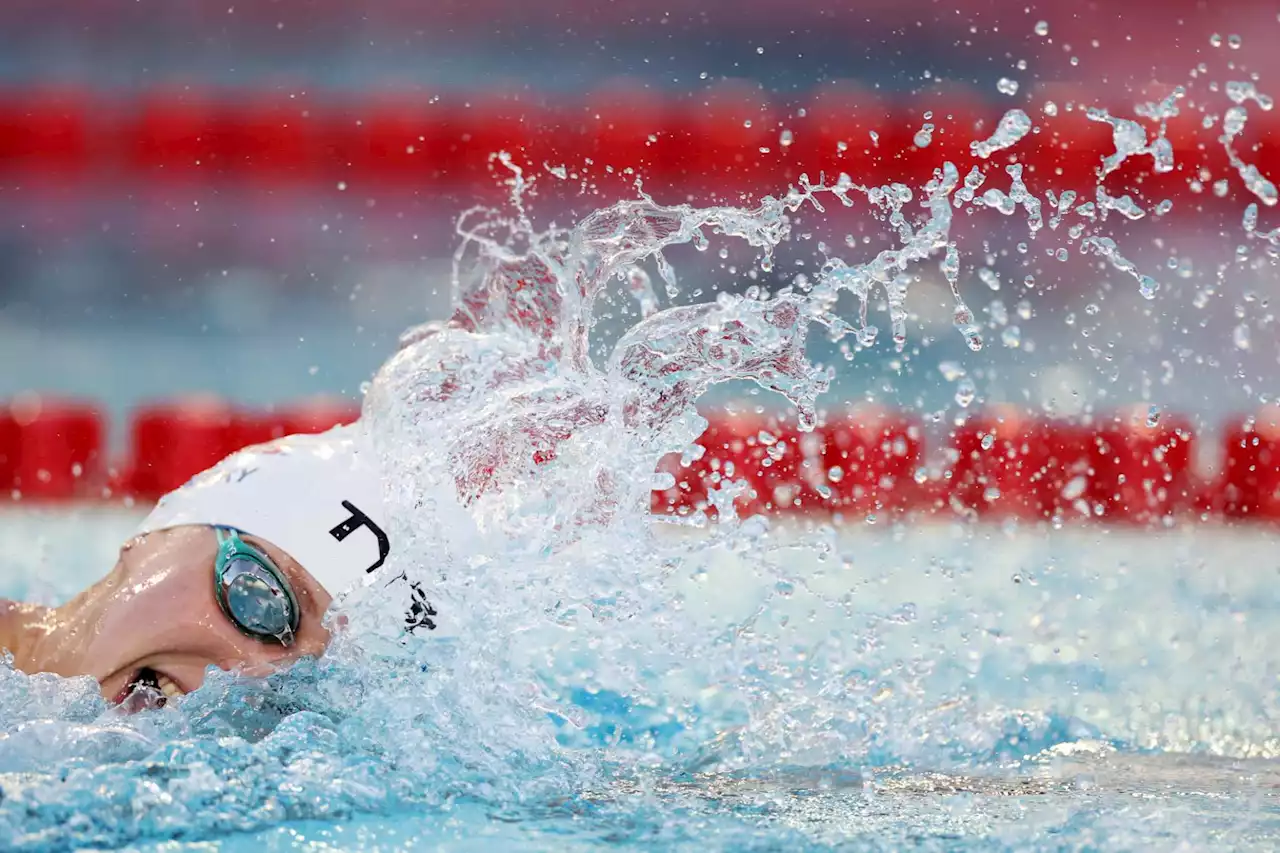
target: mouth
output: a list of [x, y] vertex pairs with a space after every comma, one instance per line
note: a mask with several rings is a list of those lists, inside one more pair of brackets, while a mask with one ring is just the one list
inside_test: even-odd
[[137, 670], [115, 698], [114, 703], [130, 713], [144, 710], [164, 707], [168, 701], [177, 699], [185, 695], [185, 691], [168, 675], [149, 667], [142, 667]]

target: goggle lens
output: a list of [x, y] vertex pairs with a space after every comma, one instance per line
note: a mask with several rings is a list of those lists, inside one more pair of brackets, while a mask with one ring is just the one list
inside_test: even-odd
[[265, 641], [270, 640], [289, 646], [298, 627], [299, 613], [296, 601], [287, 581], [267, 556], [241, 539], [237, 531], [231, 528], [215, 527], [219, 545], [215, 568], [215, 595], [226, 616], [244, 633]]
[[257, 564], [247, 559], [234, 559], [226, 568], [225, 576], [229, 581], [225, 588], [226, 605], [232, 617], [246, 632], [265, 637], [281, 637], [292, 633], [291, 616], [292, 606], [288, 597], [272, 578]]

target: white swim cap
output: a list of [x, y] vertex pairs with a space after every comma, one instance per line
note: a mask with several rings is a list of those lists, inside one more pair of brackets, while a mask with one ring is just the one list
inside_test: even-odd
[[162, 498], [140, 527], [141, 534], [191, 524], [226, 526], [266, 540], [291, 556], [336, 599], [383, 566], [391, 551], [381, 480], [375, 457], [358, 424], [317, 435], [295, 435], [239, 451]]

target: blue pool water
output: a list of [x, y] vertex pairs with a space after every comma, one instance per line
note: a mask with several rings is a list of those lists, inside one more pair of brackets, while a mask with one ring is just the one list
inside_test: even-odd
[[[657, 708], [638, 708], [604, 692], [574, 692], [586, 736], [557, 754], [510, 751], [502, 780], [477, 763], [462, 769], [452, 759], [478, 760], [471, 743], [445, 721], [419, 719], [391, 683], [383, 687], [402, 707], [376, 709], [377, 693], [348, 672], [304, 670], [270, 685], [217, 679], [173, 708], [120, 718], [92, 699], [92, 688], [5, 674], [0, 684], [4, 731], [0, 736], [0, 830], [6, 849], [47, 850], [81, 845], [152, 850], [362, 850], [783, 849], [1274, 849], [1280, 842], [1280, 603], [1274, 535], [1209, 527], [1156, 534], [1091, 530], [1021, 531], [929, 525], [913, 530], [844, 530], [832, 540], [845, 562], [838, 572], [804, 554], [779, 555], [796, 582], [786, 595], [729, 556], [681, 582], [686, 609], [700, 620], [739, 622], [764, 603], [777, 623], [789, 619], [788, 647], [817, 650], [832, 631], [865, 630], [862, 672], [842, 674], [843, 701], [789, 705], [777, 731], [753, 734], [725, 724], [722, 736], [680, 753], [681, 731]], [[0, 594], [57, 599], [96, 577], [137, 518], [126, 511], [70, 514], [8, 513], [0, 517]], [[822, 603], [836, 586], [853, 590], [860, 621]], [[850, 719], [806, 720], [806, 704], [825, 713], [845, 706]], [[680, 694], [677, 674], [656, 672], [646, 676]], [[366, 691], [359, 710], [332, 691]], [[511, 725], [498, 707], [489, 723]], [[399, 733], [368, 730], [396, 723]]]

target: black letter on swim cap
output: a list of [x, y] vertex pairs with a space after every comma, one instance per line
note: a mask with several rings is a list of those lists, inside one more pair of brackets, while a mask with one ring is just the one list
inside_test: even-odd
[[351, 517], [334, 528], [329, 532], [339, 543], [344, 540], [353, 532], [361, 527], [368, 527], [373, 533], [377, 539], [380, 555], [378, 561], [367, 569], [365, 573], [372, 573], [383, 565], [390, 551], [389, 539], [385, 532], [380, 528], [364, 513], [348, 501], [342, 500], [342, 506], [352, 513]]

